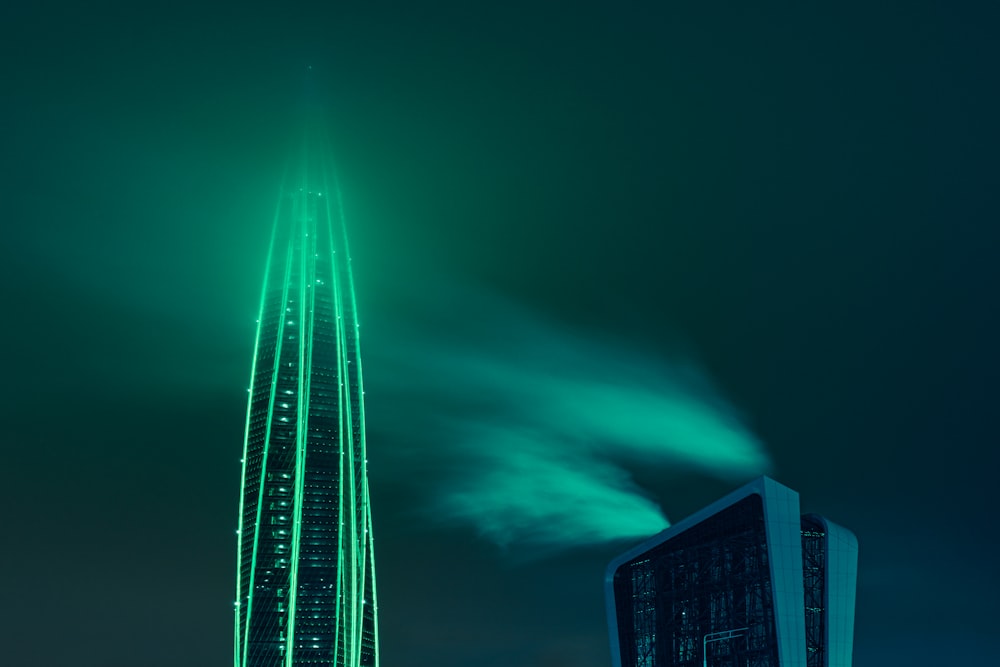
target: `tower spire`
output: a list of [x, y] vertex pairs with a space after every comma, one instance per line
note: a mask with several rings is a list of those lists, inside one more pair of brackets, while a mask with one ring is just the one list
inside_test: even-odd
[[292, 667], [303, 664], [337, 667], [372, 667], [378, 665], [375, 581], [367, 471], [362, 379], [356, 303], [339, 192], [326, 152], [321, 115], [307, 104], [300, 158], [289, 174], [278, 207], [262, 297], [247, 412], [238, 539], [238, 567], [234, 667]]

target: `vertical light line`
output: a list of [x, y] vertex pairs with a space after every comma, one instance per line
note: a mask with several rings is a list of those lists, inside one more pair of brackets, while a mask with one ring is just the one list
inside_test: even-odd
[[374, 549], [370, 505], [366, 489], [368, 538], [367, 542], [368, 548], [368, 555], [371, 571], [371, 590], [370, 590], [372, 610], [372, 620], [374, 667], [379, 667], [378, 633], [378, 618], [377, 587], [374, 563]]
[[308, 187], [308, 178], [304, 178], [302, 197], [302, 219], [300, 243], [299, 302], [302, 308], [299, 319], [299, 339], [298, 408], [297, 419], [295, 497], [291, 567], [289, 616], [286, 658], [286, 666], [291, 667], [294, 663], [295, 635], [295, 624], [297, 609], [298, 571], [302, 534], [302, 507], [304, 499], [304, 483], [305, 479], [310, 397], [311, 361], [313, 330], [314, 289], [310, 283], [314, 280], [310, 249], [310, 237], [314, 238], [314, 220]]
[[286, 260], [285, 273], [283, 281], [281, 310], [279, 312], [277, 337], [265, 432], [264, 447], [262, 455], [254, 538], [247, 606], [247, 616], [243, 652], [243, 661], [246, 666], [249, 643], [253, 595], [257, 566], [257, 557], [260, 540], [260, 522], [262, 511], [268, 459], [273, 419], [274, 403], [280, 368], [281, 352], [283, 345], [285, 319], [285, 313], [287, 306], [289, 281], [292, 262], [292, 245], [286, 251]]
[[[353, 419], [351, 413], [350, 375], [347, 356], [349, 349], [346, 338], [346, 318], [344, 312], [344, 291], [336, 261], [334, 261], [334, 272], [336, 277], [336, 298], [338, 357], [338, 408], [340, 423], [340, 435], [339, 439], [341, 468], [340, 503], [340, 547], [338, 557], [340, 564], [340, 581], [344, 587], [338, 597], [338, 601], [347, 598], [342, 607], [345, 648], [345, 662], [349, 665], [358, 665], [357, 634], [357, 515], [355, 497]], [[334, 260], [338, 257], [331, 232], [331, 246]], [[342, 251], [340, 260], [349, 271], [346, 258]], [[349, 563], [345, 562], [345, 552], [349, 553]], [[348, 474], [347, 480], [343, 482], [345, 470]], [[342, 214], [338, 205], [337, 214]], [[349, 521], [344, 518], [348, 514]]]
[[[357, 316], [357, 303], [353, 279], [352, 261], [347, 237], [342, 195], [338, 182], [335, 181], [340, 234], [346, 262], [346, 272], [348, 296], [350, 300], [352, 321], [344, 325], [354, 327], [354, 359], [357, 382], [357, 397], [359, 429], [359, 448], [362, 459], [362, 491], [363, 513], [370, 518], [370, 513], [367, 484], [367, 460], [364, 411], [362, 371], [360, 356], [360, 327]], [[355, 547], [352, 551], [353, 560], [352, 565], [353, 580], [355, 585], [353, 605], [359, 616], [354, 625], [355, 635], [353, 644], [360, 660], [360, 637], [364, 619], [363, 607], [357, 598], [357, 559], [359, 547], [363, 549], [367, 545], [355, 537]], [[352, 478], [352, 523], [357, 524], [357, 514], [354, 472], [355, 466], [352, 458], [351, 472]], [[375, 634], [373, 651], [377, 657], [377, 634]], [[364, 593], [364, 570], [362, 570], [361, 588]], [[369, 527], [363, 524], [370, 522], [362, 518], [363, 530]], [[372, 580], [374, 583], [374, 568], [372, 564]], [[364, 554], [361, 555], [362, 566], [364, 566]], [[369, 558], [374, 563], [373, 552]]]
[[[345, 394], [343, 381], [344, 375], [343, 361], [344, 349], [342, 338], [342, 305], [340, 299], [340, 280], [336, 260], [337, 259], [329, 196], [325, 200], [327, 235], [329, 247], [331, 286], [333, 313], [334, 339], [336, 347], [337, 371], [337, 437], [338, 451], [337, 502], [337, 565], [334, 628], [334, 641], [332, 649], [331, 664], [336, 665], [343, 632], [346, 628], [342, 600], [344, 589], [344, 482], [344, 411], [343, 407]], [[330, 194], [329, 181], [324, 168], [323, 182], [326, 193]], [[349, 647], [345, 646], [345, 660], [348, 656]]]
[[234, 634], [234, 666], [239, 667], [239, 652], [240, 618], [244, 603], [242, 591], [242, 568], [243, 562], [242, 547], [244, 527], [243, 522], [246, 488], [246, 475], [248, 463], [248, 451], [253, 400], [256, 388], [256, 370], [267, 295], [281, 205], [280, 199], [273, 221], [258, 315], [254, 346], [254, 354], [251, 368], [249, 394], [247, 404], [247, 412], [243, 450], [237, 535], [237, 571]]
[[[357, 488], [355, 442], [353, 429], [354, 425], [354, 417], [352, 413], [353, 397], [350, 385], [351, 377], [349, 367], [352, 360], [345, 358], [343, 362], [345, 380], [347, 384], [345, 406], [346, 430], [349, 444], [347, 460], [349, 497], [349, 531], [347, 536], [349, 543], [350, 562], [349, 566], [350, 596], [351, 665], [358, 665], [358, 649], [360, 616], [359, 612], [358, 551], [359, 544], [358, 527]], [[346, 346], [346, 352], [350, 353], [350, 346]]]

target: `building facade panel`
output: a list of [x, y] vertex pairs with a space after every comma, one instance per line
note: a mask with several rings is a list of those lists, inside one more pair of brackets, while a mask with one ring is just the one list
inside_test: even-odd
[[762, 492], [765, 505], [765, 517], [775, 602], [778, 650], [780, 664], [784, 667], [806, 667], [805, 628], [803, 613], [804, 602], [799, 497], [796, 492], [764, 476], [761, 480]]
[[828, 611], [829, 622], [826, 628], [825, 642], [828, 659], [825, 667], [851, 667], [852, 662], [858, 557], [858, 541], [853, 532], [820, 516], [824, 525], [826, 536], [826, 607]]

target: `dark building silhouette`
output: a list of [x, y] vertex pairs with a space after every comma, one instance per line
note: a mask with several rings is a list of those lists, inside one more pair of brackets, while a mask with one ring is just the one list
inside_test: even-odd
[[300, 165], [286, 182], [277, 210], [262, 295], [248, 404], [239, 517], [237, 590], [234, 649], [236, 667], [266, 667], [312, 665], [356, 667], [378, 665], [375, 581], [365, 443], [363, 390], [354, 289], [339, 194], [335, 179], [309, 140]]
[[763, 476], [616, 558], [608, 567], [606, 586], [613, 667], [850, 667], [852, 661], [853, 629], [857, 567], [857, 540], [851, 532], [816, 515], [800, 515], [798, 493]]

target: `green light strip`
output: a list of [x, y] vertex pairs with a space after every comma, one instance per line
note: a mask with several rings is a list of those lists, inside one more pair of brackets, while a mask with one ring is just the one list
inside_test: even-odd
[[[352, 655], [350, 664], [355, 665], [360, 662], [360, 637], [364, 619], [358, 588], [360, 583], [363, 592], [364, 571], [359, 572], [359, 560], [364, 564], [364, 558], [359, 558], [359, 551], [364, 548], [363, 540], [359, 539], [358, 531], [357, 482], [355, 475], [356, 466], [351, 405], [352, 394], [349, 389], [350, 375], [346, 366], [352, 362], [345, 359], [343, 364], [345, 380], [348, 384], [348, 388], [345, 412], [348, 420], [347, 431], [350, 435], [350, 445], [349, 474], [351, 531], [350, 552], [351, 556], [350, 575], [351, 590], [350, 621]], [[352, 322], [347, 322], [341, 317], [341, 335], [346, 338], [346, 326], [355, 326], [354, 363], [359, 364], [357, 353], [358, 347], [357, 331], [356, 302], [353, 288], [349, 249], [345, 243], [342, 248], [347, 266], [347, 296], [351, 305]], [[337, 183], [336, 190], [338, 219], [342, 242], [346, 240], [341, 193]], [[360, 382], [360, 364], [355, 369]], [[363, 417], [359, 404], [359, 421]], [[360, 403], [360, 383], [357, 398]], [[363, 426], [360, 430], [363, 442]]]
[[240, 616], [242, 609], [242, 560], [243, 520], [246, 485], [246, 474], [248, 463], [248, 451], [253, 398], [256, 387], [256, 372], [266, 299], [278, 224], [280, 216], [280, 201], [275, 213], [268, 253], [257, 321], [250, 381], [243, 451], [237, 535], [237, 572], [234, 635], [234, 667], [239, 667], [239, 656]]
[[[341, 479], [340, 490], [340, 547], [338, 557], [340, 568], [339, 580], [349, 590], [349, 600], [338, 616], [338, 628], [343, 628], [345, 635], [345, 659], [348, 665], [357, 665], [360, 661], [359, 634], [364, 615], [359, 613], [358, 590], [358, 551], [357, 518], [353, 423], [347, 353], [349, 349], [346, 338], [346, 320], [344, 312], [344, 287], [340, 280], [339, 272], [334, 267], [337, 318], [339, 410], [341, 417], [340, 438]], [[336, 188], [338, 203], [337, 211], [338, 229], [343, 230], [342, 209], [339, 205], [340, 192]], [[332, 248], [334, 244], [333, 216], [329, 216]], [[345, 567], [345, 557], [349, 553], [349, 567]], [[348, 255], [342, 254], [342, 261], [349, 262]], [[343, 596], [343, 588], [338, 595], [338, 605]], [[349, 514], [350, 522], [344, 522], [344, 514]], [[345, 469], [347, 472], [347, 484], [343, 482]], [[347, 264], [348, 281], [350, 281], [350, 268]]]
[[285, 320], [285, 314], [288, 298], [288, 287], [292, 262], [292, 248], [290, 244], [286, 252], [286, 263], [282, 294], [282, 302], [278, 324], [278, 329], [273, 372], [271, 383], [263, 451], [262, 456], [255, 529], [250, 579], [248, 591], [246, 626], [243, 650], [243, 665], [247, 666], [254, 586], [257, 569], [257, 558], [260, 539], [260, 523], [262, 510], [268, 458], [271, 435], [275, 397], [278, 382], [281, 354], [283, 344]]
[[[366, 499], [368, 518], [368, 537], [367, 541], [369, 558], [371, 570], [371, 590], [370, 590], [372, 610], [374, 667], [379, 667], [379, 661], [378, 638], [379, 637], [378, 620], [377, 587], [376, 582], [374, 558], [374, 545], [370, 507], [366, 490]], [[366, 487], [367, 489], [367, 473], [366, 475]]]
[[[334, 633], [334, 641], [332, 649], [331, 664], [335, 664], [345, 626], [343, 614], [342, 599], [344, 587], [344, 506], [343, 500], [345, 491], [344, 478], [344, 390], [341, 360], [344, 356], [344, 346], [342, 338], [342, 306], [340, 298], [339, 276], [335, 260], [336, 256], [330, 207], [330, 198], [326, 197], [324, 202], [329, 243], [331, 284], [334, 299], [333, 308], [336, 348], [336, 357], [338, 361], [337, 407], [338, 417], [338, 465], [337, 490], [338, 504], [336, 597], [335, 602]], [[324, 185], [327, 180], [324, 172]]]
[[[356, 589], [355, 572], [356, 568], [355, 553], [349, 546], [357, 543], [354, 533], [355, 516], [353, 508], [354, 486], [353, 443], [353, 425], [350, 410], [350, 381], [346, 361], [347, 342], [344, 333], [344, 315], [343, 298], [338, 271], [334, 270], [338, 278], [336, 288], [337, 335], [338, 347], [338, 385], [340, 421], [339, 445], [341, 465], [340, 504], [341, 510], [339, 559], [341, 571], [339, 578], [347, 590], [348, 602], [341, 611], [338, 627], [344, 627], [345, 658], [350, 666], [355, 664], [356, 639], [354, 630]], [[342, 598], [345, 592], [343, 588], [338, 597]]]
[[[346, 254], [348, 290], [350, 301], [352, 305], [352, 317], [355, 330], [354, 362], [356, 366], [357, 385], [358, 419], [360, 423], [359, 436], [359, 443], [362, 460], [362, 491], [363, 513], [362, 522], [364, 533], [362, 540], [354, 542], [361, 548], [353, 551], [361, 552], [363, 567], [370, 567], [371, 581], [371, 590], [364, 590], [365, 572], [363, 568], [361, 580], [364, 598], [360, 603], [355, 595], [352, 606], [358, 611], [359, 618], [355, 626], [356, 639], [354, 643], [356, 658], [360, 661], [360, 643], [356, 638], [361, 632], [364, 621], [363, 605], [365, 599], [372, 605], [373, 635], [375, 666], [379, 665], [377, 601], [373, 540], [367, 465], [367, 448], [365, 428], [364, 390], [360, 348], [360, 325], [357, 315], [357, 302], [352, 270], [350, 264], [351, 258], [343, 208], [343, 199], [339, 184], [334, 177], [338, 217], [343, 249]], [[364, 557], [366, 550], [368, 558], [366, 563]], [[352, 479], [354, 466], [352, 464]]]
[[[293, 538], [292, 544], [289, 616], [286, 656], [286, 666], [291, 667], [294, 663], [295, 631], [298, 585], [298, 571], [300, 552], [302, 513], [304, 496], [310, 396], [313, 323], [315, 300], [315, 263], [310, 240], [315, 243], [315, 215], [310, 217], [311, 208], [308, 189], [304, 187], [301, 226], [299, 301], [302, 305], [299, 320], [299, 349], [298, 400]], [[304, 178], [306, 185], [309, 180]]]

